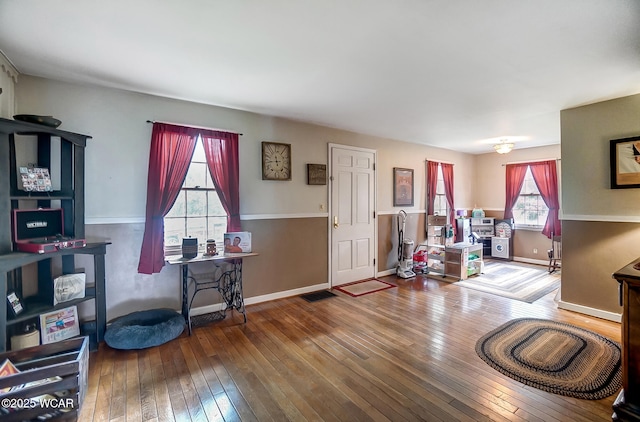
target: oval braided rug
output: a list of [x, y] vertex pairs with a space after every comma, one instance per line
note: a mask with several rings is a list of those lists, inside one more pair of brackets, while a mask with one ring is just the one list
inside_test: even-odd
[[489, 365], [500, 372], [524, 384], [552, 393], [584, 399], [601, 399], [616, 393], [621, 387], [621, 349], [619, 344], [596, 333], [568, 324], [540, 319], [522, 318], [510, 321], [481, 337], [476, 344], [476, 353]]

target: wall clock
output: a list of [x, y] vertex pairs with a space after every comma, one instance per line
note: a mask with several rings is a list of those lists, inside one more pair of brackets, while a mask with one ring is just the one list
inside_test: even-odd
[[291, 180], [291, 145], [289, 144], [270, 142], [262, 142], [262, 180]]

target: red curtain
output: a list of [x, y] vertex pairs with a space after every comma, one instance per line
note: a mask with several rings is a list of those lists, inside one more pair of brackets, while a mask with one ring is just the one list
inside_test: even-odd
[[426, 161], [426, 170], [427, 202], [427, 215], [433, 215], [434, 211], [434, 204], [436, 195], [437, 183], [438, 168], [439, 162]]
[[165, 263], [164, 258], [164, 217], [172, 207], [183, 184], [195, 147], [198, 133], [197, 129], [154, 122], [151, 140], [148, 177], [145, 227], [138, 269], [138, 273], [151, 274], [160, 272]]
[[451, 164], [440, 163], [443, 173], [444, 186], [445, 190], [445, 195], [449, 208], [449, 222], [452, 226], [455, 235], [456, 229], [455, 219], [454, 196], [454, 178], [453, 165]]
[[530, 164], [512, 164], [506, 165], [506, 197], [504, 213], [504, 219], [513, 218], [513, 208], [520, 194], [527, 169]]
[[201, 131], [201, 135], [208, 166], [212, 179], [221, 202], [227, 214], [227, 232], [241, 231], [239, 188], [239, 166], [238, 143], [238, 134], [225, 132], [213, 131]]
[[549, 210], [547, 220], [541, 233], [551, 239], [552, 235], [561, 236], [561, 224], [559, 218], [559, 208], [558, 187], [556, 161], [551, 159], [550, 161], [539, 162], [530, 164], [531, 171], [535, 182], [545, 203]]

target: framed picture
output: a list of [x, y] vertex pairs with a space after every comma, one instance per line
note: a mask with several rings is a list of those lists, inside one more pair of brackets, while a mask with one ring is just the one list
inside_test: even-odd
[[9, 314], [13, 317], [17, 316], [24, 311], [24, 307], [21, 301], [16, 292], [10, 291], [7, 295]]
[[326, 164], [307, 164], [307, 185], [326, 185]]
[[291, 172], [291, 144], [287, 144], [274, 142], [262, 142], [262, 180], [271, 180], [290, 181], [292, 177]]
[[611, 189], [632, 188], [640, 188], [640, 136], [614, 140], [610, 140], [610, 151]]
[[69, 307], [42, 314], [40, 316], [41, 338], [42, 344], [47, 344], [74, 337], [80, 334], [77, 308], [76, 305]]
[[394, 206], [414, 206], [414, 170], [405, 168], [393, 168], [393, 190]]

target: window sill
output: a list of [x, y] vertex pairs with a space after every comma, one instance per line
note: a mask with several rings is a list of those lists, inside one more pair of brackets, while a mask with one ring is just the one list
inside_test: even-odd
[[541, 232], [544, 227], [545, 226], [541, 226], [521, 225], [516, 225], [515, 228], [517, 230], [532, 231], [536, 231]]

